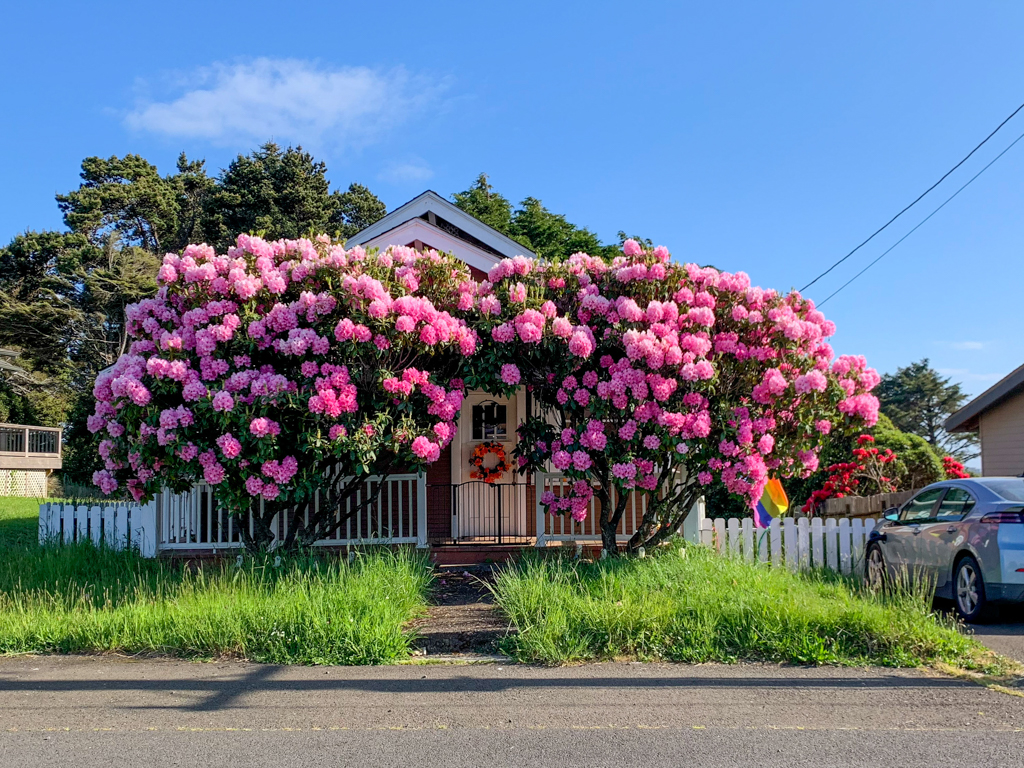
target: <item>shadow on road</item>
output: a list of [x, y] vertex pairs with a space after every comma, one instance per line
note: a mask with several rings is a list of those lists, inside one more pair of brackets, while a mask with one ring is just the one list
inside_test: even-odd
[[589, 688], [626, 689], [713, 689], [718, 688], [813, 689], [949, 689], [971, 687], [971, 683], [944, 677], [933, 678], [892, 676], [877, 677], [783, 678], [743, 676], [737, 677], [622, 677], [492, 678], [471, 674], [452, 678], [432, 679], [426, 676], [420, 679], [274, 679], [275, 674], [283, 668], [263, 664], [233, 679], [199, 679], [193, 678], [121, 680], [102, 679], [46, 680], [19, 680], [0, 674], [0, 694], [35, 692], [73, 693], [80, 692], [160, 692], [187, 691], [194, 693], [209, 692], [209, 697], [200, 703], [178, 706], [159, 705], [154, 708], [202, 712], [230, 708], [242, 696], [261, 693], [308, 693], [353, 692], [408, 694], [453, 693], [497, 693], [528, 690]]

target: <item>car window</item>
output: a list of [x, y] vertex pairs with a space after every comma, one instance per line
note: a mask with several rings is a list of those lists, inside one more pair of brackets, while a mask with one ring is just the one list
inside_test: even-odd
[[983, 485], [1006, 500], [1013, 501], [1024, 501], [1024, 480], [1013, 478], [1002, 480], [985, 480]]
[[902, 509], [899, 518], [901, 522], [921, 522], [932, 518], [932, 511], [936, 502], [945, 489], [943, 488], [926, 490], [906, 503]]
[[967, 490], [953, 487], [948, 490], [939, 507], [936, 517], [938, 521], [959, 521], [974, 507], [975, 500]]

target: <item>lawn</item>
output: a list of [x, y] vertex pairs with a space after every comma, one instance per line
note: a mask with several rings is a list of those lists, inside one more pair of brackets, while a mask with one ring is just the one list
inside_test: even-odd
[[274, 558], [219, 561], [194, 570], [178, 564], [140, 558], [134, 552], [114, 552], [87, 544], [42, 549], [36, 543], [38, 501], [0, 498], [0, 654], [35, 652], [85, 652], [160, 653], [190, 658], [239, 657], [262, 662], [316, 664], [373, 664], [393, 662], [408, 657], [412, 640], [405, 626], [425, 609], [433, 575], [426, 556], [408, 549], [363, 551], [351, 564], [338, 556], [295, 555], [275, 564]]
[[941, 662], [965, 669], [1001, 672], [1000, 661], [960, 631], [951, 619], [932, 613], [929, 599], [913, 594], [871, 595], [854, 581], [829, 574], [799, 575], [787, 570], [716, 555], [705, 548], [678, 544], [648, 558], [577, 562], [565, 557], [526, 556], [499, 572], [494, 587], [496, 601], [518, 632], [505, 638], [505, 651], [521, 661], [555, 663], [618, 658], [659, 659], [686, 662], [731, 662], [749, 660], [807, 664], [914, 666]]
[[36, 542], [38, 538], [38, 513], [40, 501], [36, 499], [5, 497], [0, 497], [0, 549], [14, 545], [24, 545]]

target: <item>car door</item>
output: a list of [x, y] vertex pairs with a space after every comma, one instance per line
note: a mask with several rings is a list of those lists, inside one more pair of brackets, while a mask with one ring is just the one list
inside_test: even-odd
[[917, 549], [923, 527], [935, 524], [934, 514], [939, 501], [944, 494], [945, 488], [941, 487], [924, 490], [905, 503], [901, 509], [895, 525], [885, 527], [886, 540], [884, 551], [888, 573], [897, 583], [904, 584], [918, 582], [921, 576], [927, 573], [922, 555]]
[[938, 506], [935, 515], [935, 524], [921, 525], [921, 532], [917, 535], [915, 550], [920, 553], [924, 569], [935, 584], [936, 593], [943, 597], [951, 597], [950, 588], [953, 560], [965, 537], [963, 520], [975, 506], [977, 499], [964, 487], [954, 486], [948, 487]]

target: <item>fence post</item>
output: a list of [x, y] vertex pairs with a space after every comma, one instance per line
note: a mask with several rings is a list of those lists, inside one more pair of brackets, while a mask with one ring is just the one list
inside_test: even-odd
[[792, 570], [797, 570], [798, 564], [799, 550], [796, 521], [791, 517], [786, 517], [783, 521], [783, 525], [784, 539], [783, 543], [785, 562]]
[[713, 544], [713, 522], [709, 519], [705, 518], [700, 521], [700, 543], [706, 546], [711, 547]]
[[779, 518], [773, 518], [769, 525], [769, 534], [771, 562], [773, 566], [780, 566], [783, 560], [782, 523]]
[[851, 572], [857, 565], [863, 556], [864, 550], [864, 540], [865, 536], [864, 523], [861, 519], [853, 519], [851, 522], [852, 544], [851, 549]]
[[424, 473], [419, 472], [417, 478], [417, 548], [427, 548], [428, 544], [427, 529], [427, 509], [426, 486], [426, 477]]
[[535, 472], [535, 479], [536, 528], [536, 548], [542, 548], [547, 546], [546, 531], [547, 516], [544, 506], [541, 501], [544, 489], [546, 474], [541, 472]]
[[75, 510], [75, 542], [83, 542], [87, 537], [88, 513], [88, 508], [84, 505], [76, 505]]
[[727, 530], [727, 546], [729, 554], [733, 556], [739, 557], [740, 553], [741, 538], [740, 536], [741, 532], [738, 518], [730, 518], [727, 522], [726, 526]]
[[838, 527], [839, 546], [838, 550], [839, 556], [839, 571], [844, 574], [849, 574], [851, 570], [851, 557], [850, 542], [851, 534], [850, 521], [844, 518], [838, 521]]
[[701, 543], [701, 531], [703, 527], [702, 523], [706, 518], [706, 509], [704, 497], [700, 497], [695, 503], [685, 518], [681, 527], [681, 534], [684, 540], [696, 543]]
[[52, 503], [45, 503], [40, 505], [38, 531], [38, 539], [40, 545], [44, 545], [50, 534], [50, 526]]
[[807, 518], [801, 518], [797, 523], [797, 540], [799, 548], [799, 565], [800, 569], [807, 569], [810, 565], [810, 551], [809, 526]]
[[157, 553], [156, 524], [157, 503], [155, 499], [151, 499], [148, 503], [137, 507], [138, 519], [132, 521], [139, 534], [138, 542], [140, 555], [148, 558], [155, 557]]
[[829, 518], [825, 523], [826, 562], [829, 569], [838, 572], [837, 539], [836, 535], [837, 531], [836, 520]]
[[812, 565], [817, 568], [822, 568], [825, 564], [825, 557], [823, 533], [823, 526], [820, 518], [813, 518], [811, 521], [811, 545]]

